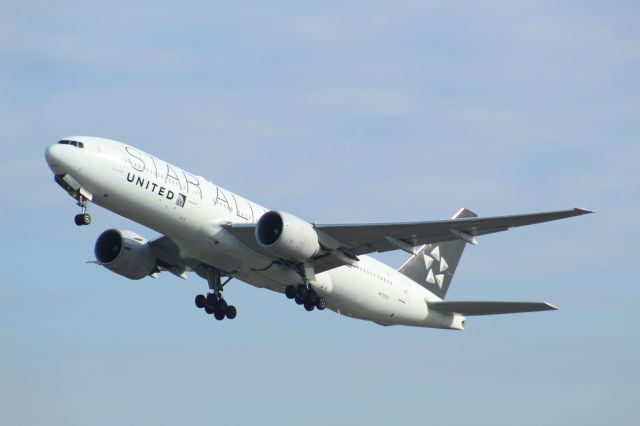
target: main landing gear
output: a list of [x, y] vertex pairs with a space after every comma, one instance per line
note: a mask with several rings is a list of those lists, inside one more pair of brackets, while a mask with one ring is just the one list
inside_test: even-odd
[[195, 297], [195, 305], [200, 309], [204, 309], [207, 314], [213, 314], [216, 319], [220, 321], [225, 318], [232, 319], [236, 318], [237, 312], [235, 306], [229, 305], [222, 296], [223, 287], [233, 278], [229, 277], [223, 284], [221, 281], [221, 270], [214, 268], [209, 268], [207, 271], [207, 278], [210, 289], [214, 291], [205, 295], [200, 294]]
[[303, 278], [303, 283], [296, 286], [288, 285], [285, 289], [285, 294], [287, 298], [292, 299], [299, 305], [304, 305], [305, 310], [312, 311], [316, 308], [323, 311], [326, 307], [326, 300], [318, 295], [310, 283], [315, 281], [315, 272], [312, 264], [309, 263], [297, 264], [300, 274]]
[[312, 311], [316, 308], [323, 311], [326, 307], [326, 300], [322, 297], [318, 295], [311, 285], [308, 283], [306, 284], [301, 284], [297, 286], [290, 285], [285, 288], [285, 294], [288, 299], [292, 299], [299, 305], [304, 305], [305, 310]]
[[86, 212], [88, 205], [88, 200], [81, 195], [79, 195], [77, 205], [82, 208], [82, 213], [75, 216], [74, 221], [77, 226], [85, 226], [91, 224], [91, 215]]

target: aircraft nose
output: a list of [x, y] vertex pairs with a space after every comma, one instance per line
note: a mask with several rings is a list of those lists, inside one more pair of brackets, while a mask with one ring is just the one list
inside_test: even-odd
[[48, 147], [45, 152], [45, 158], [50, 168], [52, 168], [60, 165], [60, 155], [59, 148], [58, 144], [55, 144]]
[[46, 149], [45, 154], [45, 158], [47, 163], [52, 171], [57, 175], [65, 174], [69, 172], [69, 162], [67, 158], [70, 154], [67, 146], [58, 144], [53, 144]]
[[44, 158], [47, 160], [47, 164], [51, 167], [60, 163], [60, 161], [57, 154], [57, 147], [56, 145], [52, 145], [48, 147], [46, 151], [44, 153]]

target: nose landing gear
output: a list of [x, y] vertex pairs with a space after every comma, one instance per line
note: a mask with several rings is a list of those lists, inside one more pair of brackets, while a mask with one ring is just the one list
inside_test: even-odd
[[79, 214], [75, 216], [74, 220], [76, 225], [79, 226], [85, 226], [90, 224], [91, 222], [91, 216], [87, 213], [82, 213], [84, 214]]
[[78, 201], [77, 205], [82, 208], [82, 213], [75, 216], [74, 221], [77, 226], [85, 226], [91, 224], [91, 215], [86, 212], [88, 207], [88, 200], [81, 195], [79, 195]]

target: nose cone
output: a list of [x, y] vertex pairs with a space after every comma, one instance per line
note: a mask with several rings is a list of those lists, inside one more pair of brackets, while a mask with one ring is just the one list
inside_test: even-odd
[[53, 144], [46, 149], [45, 154], [45, 158], [51, 170], [56, 174], [63, 174], [64, 172], [62, 169], [64, 147], [58, 144]]
[[45, 154], [45, 158], [51, 170], [57, 175], [60, 175], [76, 171], [81, 165], [83, 159], [79, 157], [78, 148], [62, 144], [53, 144], [46, 149]]
[[60, 163], [60, 152], [58, 144], [55, 144], [48, 147], [45, 152], [45, 158], [50, 168], [52, 168], [59, 165]]

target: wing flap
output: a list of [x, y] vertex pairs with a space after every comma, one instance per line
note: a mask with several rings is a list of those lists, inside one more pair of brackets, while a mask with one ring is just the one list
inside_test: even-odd
[[467, 316], [493, 315], [532, 312], [554, 310], [558, 310], [555, 306], [542, 302], [505, 302], [483, 301], [446, 301], [442, 302], [428, 302], [429, 308], [442, 313], [459, 314]]

